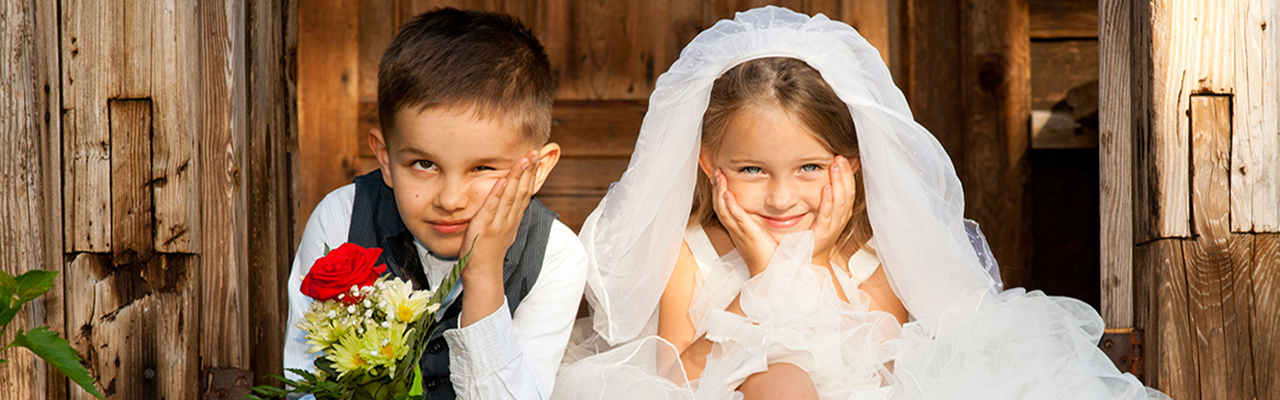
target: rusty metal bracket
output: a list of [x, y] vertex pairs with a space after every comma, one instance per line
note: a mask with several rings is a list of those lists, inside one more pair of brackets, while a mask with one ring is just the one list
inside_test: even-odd
[[229, 368], [213, 368], [200, 371], [200, 399], [207, 400], [239, 399], [246, 395], [250, 394], [250, 389], [254, 380], [254, 375], [252, 371], [248, 370]]
[[1141, 381], [1145, 382], [1143, 374], [1142, 350], [1143, 346], [1141, 329], [1131, 328], [1106, 328], [1099, 344], [1099, 346], [1113, 362], [1121, 372], [1130, 372]]

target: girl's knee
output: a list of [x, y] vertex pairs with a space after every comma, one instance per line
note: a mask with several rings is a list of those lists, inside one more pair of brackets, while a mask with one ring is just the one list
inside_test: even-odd
[[809, 374], [797, 366], [785, 363], [769, 365], [768, 370], [749, 376], [739, 388], [746, 400], [787, 399], [818, 399], [816, 388]]

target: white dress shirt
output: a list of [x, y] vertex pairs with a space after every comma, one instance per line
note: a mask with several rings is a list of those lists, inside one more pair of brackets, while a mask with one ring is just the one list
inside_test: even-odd
[[[573, 231], [558, 220], [553, 222], [541, 271], [534, 286], [512, 314], [506, 304], [491, 314], [467, 327], [447, 330], [444, 335], [450, 349], [450, 378], [459, 399], [547, 399], [554, 385], [554, 377], [566, 347], [585, 284], [587, 263], [585, 250]], [[330, 193], [318, 205], [308, 221], [294, 261], [288, 284], [289, 313], [284, 352], [284, 367], [313, 370], [316, 354], [309, 354], [304, 332], [295, 326], [309, 308], [313, 300], [299, 292], [302, 280], [316, 260], [323, 255], [325, 244], [334, 249], [347, 241], [355, 194], [355, 184], [349, 184]], [[419, 241], [414, 241], [431, 286], [436, 288], [455, 262], [434, 257]], [[297, 375], [286, 372], [287, 378], [298, 379]]]

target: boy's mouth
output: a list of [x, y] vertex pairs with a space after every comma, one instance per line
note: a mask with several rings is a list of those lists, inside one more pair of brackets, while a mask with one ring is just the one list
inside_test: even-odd
[[795, 227], [803, 218], [805, 214], [799, 214], [794, 216], [772, 217], [761, 215], [760, 216], [765, 223], [771, 227], [777, 229], [787, 229]]
[[469, 222], [469, 219], [465, 219], [461, 220], [428, 221], [428, 224], [437, 232], [443, 234], [452, 234], [464, 230], [467, 226]]

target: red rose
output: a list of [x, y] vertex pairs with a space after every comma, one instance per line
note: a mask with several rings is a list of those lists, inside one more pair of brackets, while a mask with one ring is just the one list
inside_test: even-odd
[[386, 269], [385, 265], [374, 266], [383, 249], [377, 248], [367, 249], [351, 243], [345, 243], [315, 262], [301, 284], [301, 293], [320, 301], [336, 299], [340, 294], [347, 293], [342, 299], [344, 303], [353, 304], [359, 301], [359, 297], [351, 296], [349, 292], [352, 286], [370, 286]]

